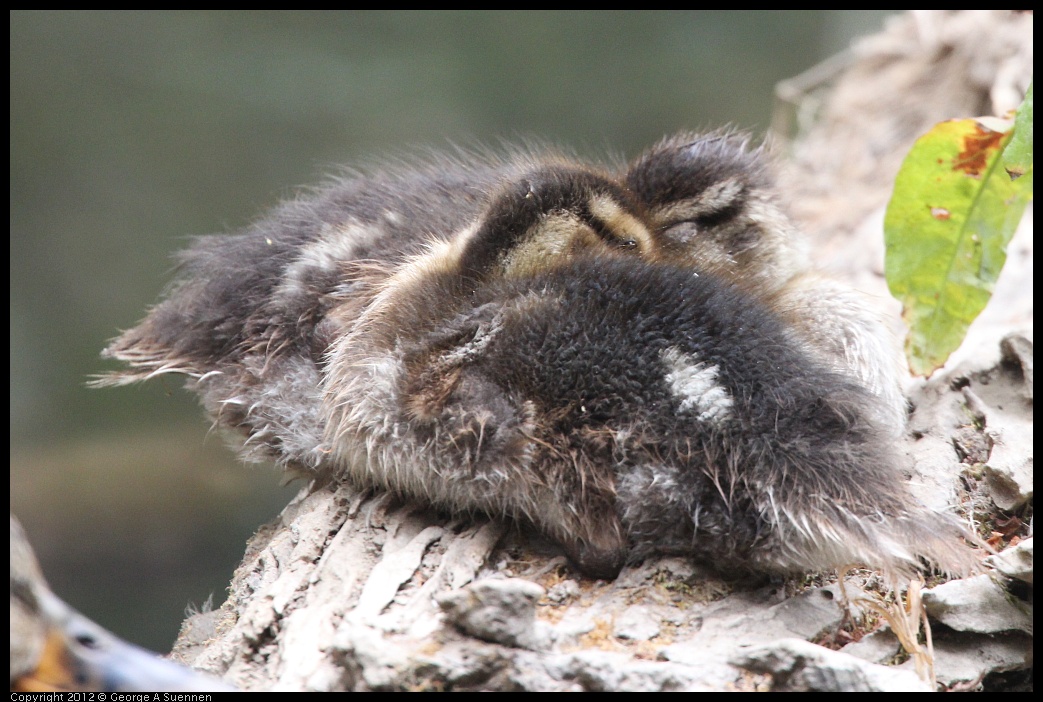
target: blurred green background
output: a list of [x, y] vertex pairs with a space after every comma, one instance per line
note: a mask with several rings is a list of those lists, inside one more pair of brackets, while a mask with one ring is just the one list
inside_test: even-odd
[[425, 148], [533, 137], [570, 145], [580, 153], [631, 155], [673, 130], [733, 124], [762, 135], [770, 122], [774, 86], [881, 27], [887, 11], [558, 13], [364, 12], [18, 12], [11, 12], [11, 506], [26, 526], [56, 592], [118, 634], [159, 651], [169, 651], [187, 603], [220, 602], [247, 538], [292, 498], [299, 486], [282, 487], [270, 466], [239, 466], [175, 378], [130, 388], [87, 390], [84, 381], [110, 367], [97, 356], [106, 341], [141, 318], [169, 280], [172, 253], [186, 245], [186, 236], [231, 230], [342, 165]]

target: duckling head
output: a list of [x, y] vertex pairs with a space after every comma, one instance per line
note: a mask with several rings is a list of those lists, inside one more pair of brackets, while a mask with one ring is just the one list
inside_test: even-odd
[[468, 238], [457, 265], [462, 271], [478, 276], [494, 273], [511, 277], [523, 277], [566, 263], [580, 255], [610, 256], [619, 254], [647, 257], [653, 256], [653, 242], [639, 205], [625, 188], [604, 174], [572, 166], [552, 166], [535, 170], [505, 184], [489, 206], [472, 236]]
[[777, 291], [796, 275], [809, 268], [809, 255], [804, 241], [775, 200], [770, 163], [761, 150], [748, 148], [748, 136], [721, 131], [705, 135], [680, 134], [666, 139], [648, 150], [632, 163], [625, 175], [626, 186], [647, 209], [650, 227], [663, 257], [669, 257], [679, 264], [714, 273], [761, 296]]

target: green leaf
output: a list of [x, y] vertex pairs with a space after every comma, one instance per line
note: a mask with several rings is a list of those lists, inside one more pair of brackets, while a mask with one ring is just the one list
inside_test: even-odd
[[[1022, 169], [1020, 178], [1008, 174], [1000, 155], [1013, 133], [1010, 121], [986, 118], [942, 122], [918, 140], [903, 163], [885, 216], [886, 276], [892, 294], [903, 303], [903, 315], [910, 330], [905, 349], [913, 373], [926, 376], [941, 367], [962, 341], [969, 326], [988, 302], [1006, 258], [1006, 249], [1032, 193], [1031, 134], [1029, 130], [1027, 149], [1011, 155], [1010, 165]], [[1031, 120], [1031, 96], [1029, 92], [1027, 113]]]
[[1031, 83], [1025, 98], [1017, 111], [1014, 128], [1014, 134], [1003, 153], [1003, 167], [1012, 178], [1019, 178], [1030, 172], [1032, 168], [1033, 156], [1033, 89]]

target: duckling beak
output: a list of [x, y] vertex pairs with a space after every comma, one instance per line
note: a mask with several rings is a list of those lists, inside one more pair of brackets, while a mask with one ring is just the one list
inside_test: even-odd
[[12, 681], [12, 690], [27, 692], [50, 691], [134, 691], [145, 692], [168, 691], [234, 691], [232, 687], [123, 641], [71, 608], [48, 591], [40, 597], [41, 614], [47, 625], [41, 654], [35, 667]]

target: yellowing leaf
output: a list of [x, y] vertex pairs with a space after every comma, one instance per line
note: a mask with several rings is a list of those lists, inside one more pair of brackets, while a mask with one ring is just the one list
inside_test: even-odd
[[967, 329], [988, 302], [1006, 258], [1006, 249], [1031, 195], [1031, 164], [1026, 177], [1012, 179], [1001, 165], [1000, 154], [1012, 134], [1012, 122], [994, 119], [965, 119], [940, 123], [918, 140], [906, 158], [896, 180], [894, 194], [885, 214], [886, 276], [892, 294], [903, 303], [903, 315], [910, 329], [905, 348], [912, 372], [925, 376], [940, 368], [963, 340]]

